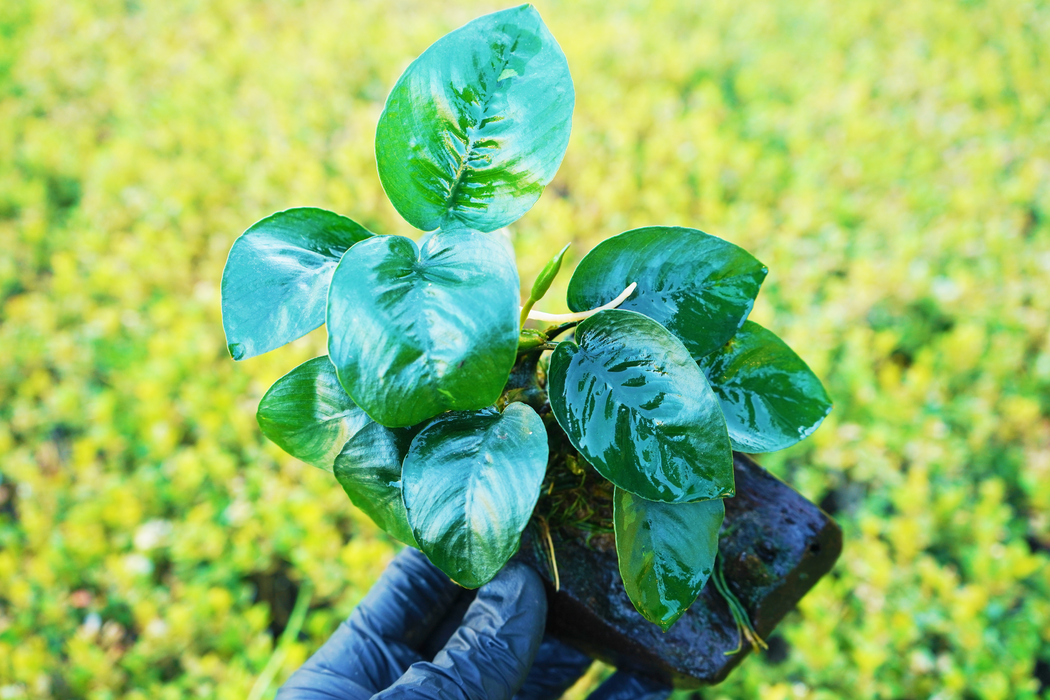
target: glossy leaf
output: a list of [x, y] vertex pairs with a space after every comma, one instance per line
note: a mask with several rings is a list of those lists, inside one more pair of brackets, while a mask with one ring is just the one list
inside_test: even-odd
[[277, 381], [267, 392], [260, 403], [257, 418], [264, 435], [294, 457], [334, 473], [355, 506], [365, 512], [380, 527], [402, 542], [414, 545], [414, 540], [407, 524], [400, 488], [401, 463], [412, 436], [409, 430], [385, 428], [371, 420], [349, 397], [338, 382], [334, 368], [326, 355], [305, 362]]
[[600, 243], [581, 260], [570, 281], [567, 296], [570, 310], [583, 311], [597, 307], [613, 299], [631, 283], [637, 283], [637, 290], [618, 308], [639, 312], [659, 322], [681, 339], [694, 358], [699, 358], [721, 347], [739, 329], [750, 312], [768, 269], [741, 247], [695, 229], [655, 226], [627, 231]]
[[514, 222], [530, 209], [557, 171], [568, 143], [575, 96], [565, 56], [533, 7], [524, 5], [478, 18], [437, 41], [407, 68], [390, 93], [377, 127], [376, 150], [380, 180], [393, 205], [409, 223], [423, 230], [446, 228], [456, 222], [476, 230], [491, 231]]
[[516, 358], [519, 330], [517, 322], [519, 294], [518, 277], [512, 249], [504, 238], [463, 229], [437, 232], [420, 249], [408, 238], [384, 235], [359, 244], [344, 256], [331, 281], [327, 321], [329, 353], [345, 390], [376, 421], [392, 428], [413, 426], [448, 410], [472, 410], [492, 405], [500, 395]]
[[321, 356], [300, 365], [274, 383], [261, 400], [257, 412], [257, 420], [264, 435], [293, 457], [331, 472], [334, 461], [348, 439], [372, 421], [348, 396], [338, 381], [335, 370], [327, 356]]
[[335, 268], [344, 252], [356, 243], [374, 235], [346, 217], [317, 208], [297, 208], [273, 214], [252, 226], [233, 243], [223, 274], [221, 288], [223, 324], [230, 353], [235, 360], [246, 359], [272, 350], [296, 339], [320, 326], [325, 321], [325, 307], [329, 282]]
[[831, 411], [831, 401], [820, 381], [801, 358], [775, 334], [756, 323], [748, 321], [734, 337], [722, 348], [700, 360], [699, 364], [720, 399], [734, 450], [751, 453], [771, 452], [791, 446], [811, 434]]
[[585, 319], [576, 329], [575, 342], [561, 342], [552, 354], [549, 372], [549, 392], [552, 411], [574, 446], [596, 470], [619, 487], [650, 500], [678, 503], [733, 495], [734, 483], [730, 443], [717, 398], [682, 343], [655, 321], [633, 311], [607, 310]]
[[681, 616], [696, 599], [712, 573], [717, 552], [719, 531], [724, 517], [724, 504], [721, 499], [675, 504], [648, 501], [616, 487], [614, 494], [613, 518], [619, 569], [628, 595], [637, 610], [648, 620], [658, 625], [665, 631]]
[[412, 431], [405, 429], [392, 429], [370, 422], [349, 439], [335, 460], [334, 469], [335, 476], [354, 505], [365, 513], [382, 529], [403, 543], [413, 546], [417, 546], [408, 521], [401, 490], [402, 463], [412, 439]]
[[494, 408], [479, 412], [449, 414], [435, 419], [414, 438], [404, 463], [403, 474], [404, 500], [413, 532], [421, 550], [438, 567], [460, 585], [473, 589], [491, 580], [519, 547], [521, 534], [538, 499], [547, 464], [548, 444], [543, 422], [533, 409], [522, 403], [510, 403], [500, 415]]

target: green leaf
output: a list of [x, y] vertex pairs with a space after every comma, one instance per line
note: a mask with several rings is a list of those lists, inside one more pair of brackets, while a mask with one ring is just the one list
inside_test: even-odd
[[548, 457], [548, 444], [543, 422], [533, 409], [522, 403], [510, 403], [501, 414], [494, 409], [470, 413], [456, 413], [436, 418], [415, 437], [403, 464], [404, 501], [416, 540], [430, 561], [463, 587], [476, 588], [491, 580], [518, 549], [520, 537], [538, 499]]
[[402, 464], [412, 438], [412, 431], [407, 429], [390, 429], [371, 421], [349, 439], [335, 460], [334, 469], [335, 476], [354, 505], [365, 513], [382, 529], [400, 541], [411, 546], [418, 547], [407, 518], [401, 490]]
[[533, 284], [529, 300], [538, 301], [546, 294], [557, 275], [560, 270], [564, 256], [571, 244], [566, 244], [545, 266], [538, 275]]
[[552, 354], [549, 372], [550, 403], [556, 419], [580, 454], [602, 475], [621, 488], [651, 500], [678, 503], [733, 495], [734, 485], [731, 447], [717, 397], [681, 342], [659, 324], [637, 312], [618, 310], [601, 311], [580, 323], [573, 341], [561, 342]]
[[335, 213], [315, 208], [296, 208], [274, 214], [253, 225], [234, 242], [224, 269], [221, 285], [221, 300], [223, 323], [229, 351], [235, 360], [246, 359], [272, 350], [296, 339], [320, 326], [325, 321], [325, 305], [331, 276], [342, 255], [355, 244], [374, 235], [353, 221]]
[[613, 518], [619, 569], [628, 595], [637, 610], [648, 620], [658, 625], [665, 631], [681, 616], [696, 599], [712, 573], [717, 552], [719, 531], [724, 517], [724, 504], [721, 499], [675, 504], [648, 501], [617, 487], [614, 493]]
[[335, 370], [327, 356], [320, 356], [302, 364], [277, 381], [267, 392], [260, 403], [257, 418], [264, 435], [295, 458], [334, 473], [355, 506], [365, 512], [377, 525], [402, 542], [415, 546], [415, 541], [408, 526], [400, 490], [401, 464], [413, 434], [410, 430], [385, 428], [371, 420], [349, 397], [338, 382]]
[[559, 167], [568, 143], [575, 94], [564, 54], [532, 6], [524, 5], [478, 18], [438, 40], [408, 67], [391, 91], [377, 127], [376, 148], [379, 175], [384, 188], [395, 208], [411, 225], [423, 230], [447, 228], [454, 222], [482, 231], [491, 231], [514, 222], [532, 207]]
[[751, 453], [771, 452], [791, 446], [811, 434], [831, 411], [832, 403], [820, 381], [800, 357], [774, 333], [749, 320], [724, 347], [698, 361], [721, 402], [734, 450]]
[[634, 281], [639, 286], [619, 308], [639, 312], [659, 322], [681, 339], [695, 360], [722, 346], [740, 328], [750, 311], [768, 269], [742, 248], [695, 229], [655, 226], [627, 231], [604, 241], [589, 252], [578, 265], [570, 281], [567, 295], [569, 308], [577, 312], [592, 309], [612, 300]]
[[329, 352], [342, 384], [354, 401], [378, 422], [389, 427], [413, 426], [448, 410], [473, 410], [492, 405], [500, 395], [516, 358], [519, 329], [517, 323], [519, 295], [518, 276], [512, 250], [505, 238], [462, 229], [435, 233], [419, 248], [408, 238], [384, 235], [358, 244], [343, 257], [331, 282], [327, 319]]
[[293, 457], [331, 472], [337, 456], [348, 439], [372, 421], [348, 396], [338, 381], [335, 370], [327, 356], [320, 356], [300, 365], [274, 383], [262, 398], [257, 413], [257, 420], [264, 435]]

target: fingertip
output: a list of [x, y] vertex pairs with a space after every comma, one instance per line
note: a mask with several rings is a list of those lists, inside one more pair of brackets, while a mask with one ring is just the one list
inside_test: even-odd
[[561, 697], [587, 670], [594, 661], [589, 656], [570, 645], [548, 635], [545, 635], [524, 683], [515, 696], [513, 700], [551, 700]]
[[509, 562], [494, 579], [480, 588], [473, 603], [468, 607], [459, 631], [450, 640], [446, 652], [455, 646], [480, 640], [494, 640], [493, 651], [498, 653], [503, 648], [504, 653], [498, 655], [507, 659], [506, 666], [509, 673], [512, 666], [523, 666], [520, 676], [523, 680], [542, 642], [547, 612], [547, 600], [542, 580], [533, 569], [519, 562]]
[[419, 698], [445, 697], [484, 698], [488, 700], [509, 700], [521, 687], [536, 655], [543, 637], [547, 610], [546, 595], [542, 581], [532, 569], [517, 562], [509, 564], [491, 581], [480, 588], [475, 599], [468, 608], [460, 626], [432, 662], [415, 663], [387, 692], [378, 697]]
[[506, 615], [508, 620], [527, 613], [526, 617], [542, 632], [545, 625], [547, 610], [547, 601], [545, 588], [542, 580], [534, 569], [518, 561], [512, 561], [507, 564], [493, 580], [479, 589], [477, 598], [491, 604], [496, 615]]
[[424, 585], [432, 588], [436, 587], [443, 588], [451, 584], [456, 585], [440, 569], [430, 562], [427, 558], [419, 549], [406, 545], [394, 558], [391, 562], [390, 567], [405, 572], [414, 580], [418, 580]]
[[356, 626], [363, 625], [377, 633], [383, 639], [404, 644], [413, 649], [419, 648], [462, 590], [415, 548], [405, 547], [392, 561], [380, 579], [351, 616], [350, 622]]

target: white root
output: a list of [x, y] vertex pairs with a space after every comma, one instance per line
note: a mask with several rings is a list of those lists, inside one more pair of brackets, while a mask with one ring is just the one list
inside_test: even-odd
[[632, 282], [623, 292], [610, 302], [591, 310], [580, 312], [565, 314], [551, 314], [539, 311], [534, 309], [530, 310], [527, 316], [528, 319], [553, 323], [563, 323], [581, 321], [601, 311], [616, 308], [628, 298], [633, 292], [638, 285]]

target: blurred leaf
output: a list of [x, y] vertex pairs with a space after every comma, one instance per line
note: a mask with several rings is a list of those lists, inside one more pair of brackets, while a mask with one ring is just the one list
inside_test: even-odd
[[521, 533], [531, 517], [545, 473], [548, 455], [547, 435], [542, 421], [533, 409], [522, 403], [510, 403], [501, 414], [494, 409], [471, 413], [454, 413], [435, 419], [414, 438], [404, 464], [404, 500], [412, 528], [421, 549], [437, 567], [459, 584], [473, 589], [491, 580], [518, 549]]
[[725, 511], [722, 499], [675, 504], [649, 501], [616, 487], [613, 502], [613, 515], [619, 570], [627, 593], [635, 607], [643, 616], [666, 631], [693, 603], [711, 575], [718, 549], [718, 538]]
[[246, 359], [272, 350], [296, 339], [320, 326], [324, 321], [328, 286], [334, 270], [344, 252], [356, 243], [374, 235], [347, 217], [317, 208], [296, 208], [274, 214], [249, 227], [233, 244], [222, 276], [222, 302], [223, 324], [230, 353], [235, 360]]
[[701, 359], [699, 363], [720, 400], [734, 450], [752, 453], [771, 452], [789, 447], [811, 434], [831, 411], [832, 404], [822, 384], [800, 357], [772, 332], [748, 320], [734, 337], [721, 349]]
[[339, 455], [335, 458], [334, 471], [336, 477], [353, 504], [368, 515], [379, 527], [400, 541], [418, 547], [407, 518], [401, 490], [402, 464], [413, 435], [410, 429], [391, 429], [371, 421], [347, 441]]
[[549, 374], [550, 403], [555, 416], [572, 443], [597, 471], [621, 488], [651, 500], [677, 503], [733, 495], [734, 483], [731, 448], [717, 397], [681, 342], [654, 320], [632, 311], [604, 310], [579, 323], [574, 341], [560, 342], [551, 358]]
[[632, 282], [639, 286], [619, 308], [636, 311], [656, 320], [681, 339], [694, 358], [699, 358], [723, 345], [739, 328], [749, 313], [768, 270], [748, 252], [728, 242], [695, 229], [675, 227], [654, 226], [627, 231], [601, 242], [582, 259], [570, 280], [567, 296], [569, 308], [578, 312], [595, 308], [615, 298]]
[[376, 132], [376, 153], [381, 181], [394, 206], [409, 223], [423, 230], [443, 229], [456, 222], [481, 231], [491, 231], [514, 222], [532, 207], [559, 167], [568, 143], [574, 100], [573, 86], [564, 54], [532, 6], [524, 5], [479, 18], [438, 40], [407, 68], [389, 95]]
[[320, 356], [300, 365], [274, 383], [260, 401], [257, 413], [257, 420], [264, 435], [293, 457], [331, 472], [334, 461], [348, 439], [372, 421], [350, 398], [339, 383], [335, 370], [327, 356]]
[[430, 237], [420, 250], [410, 239], [395, 236], [377, 237], [353, 248], [341, 261], [332, 279], [327, 317], [329, 353], [345, 389], [374, 420], [389, 427], [413, 426], [448, 410], [471, 410], [490, 406], [500, 395], [516, 358], [519, 330], [517, 322], [519, 297], [518, 278], [512, 249], [503, 238], [462, 229], [440, 232]]

